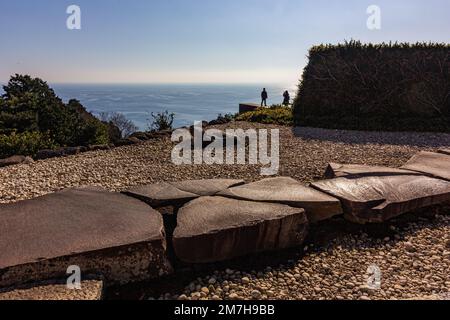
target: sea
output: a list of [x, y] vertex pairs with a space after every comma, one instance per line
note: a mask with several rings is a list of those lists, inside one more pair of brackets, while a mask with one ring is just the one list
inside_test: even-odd
[[[162, 112], [166, 110], [175, 114], [174, 121], [175, 128], [193, 124], [194, 121], [211, 120], [216, 119], [219, 114], [238, 113], [239, 103], [260, 103], [260, 94], [263, 87], [256, 85], [220, 85], [216, 84], [206, 85], [173, 85], [159, 85], [155, 84], [149, 85], [99, 85], [49, 84], [58, 96], [65, 102], [73, 98], [80, 100], [87, 110], [95, 115], [99, 115], [102, 112], [117, 112], [122, 113], [142, 131], [147, 130], [151, 121], [151, 113]], [[282, 93], [288, 89], [292, 98], [296, 95], [296, 86], [267, 85], [266, 89], [269, 95], [268, 104], [280, 104], [283, 100]]]

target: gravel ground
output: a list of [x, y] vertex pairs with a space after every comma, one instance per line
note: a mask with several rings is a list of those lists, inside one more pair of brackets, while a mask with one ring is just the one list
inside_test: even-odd
[[[392, 239], [380, 239], [363, 233], [339, 236], [326, 245], [317, 246], [305, 252], [293, 253], [293, 257], [283, 265], [247, 273], [234, 270], [217, 271], [208, 277], [195, 280], [186, 289], [168, 294], [166, 298], [215, 299], [371, 299], [450, 298], [449, 254], [450, 250], [450, 210], [446, 208], [431, 220], [414, 222], [397, 231]], [[0, 169], [0, 203], [6, 203], [35, 197], [69, 187], [86, 186], [102, 186], [110, 190], [119, 191], [131, 186], [160, 181], [175, 181], [185, 179], [218, 178], [237, 178], [252, 181], [261, 179], [259, 166], [244, 165], [222, 166], [195, 165], [175, 166], [170, 159], [172, 145], [169, 139], [150, 141], [139, 145], [118, 148], [108, 151], [91, 152], [69, 157], [40, 161], [27, 165], [19, 165]], [[405, 163], [412, 155], [421, 150], [435, 150], [441, 147], [450, 147], [450, 134], [404, 133], [379, 133], [342, 131], [306, 128], [296, 130], [286, 127], [280, 127], [280, 175], [292, 177], [307, 183], [321, 178], [328, 162], [382, 165], [397, 167]], [[372, 264], [378, 265], [382, 273], [382, 286], [380, 290], [365, 289], [367, 267]], [[276, 128], [276, 126], [244, 123], [240, 122], [215, 127], [223, 129], [231, 127], [248, 128]]]

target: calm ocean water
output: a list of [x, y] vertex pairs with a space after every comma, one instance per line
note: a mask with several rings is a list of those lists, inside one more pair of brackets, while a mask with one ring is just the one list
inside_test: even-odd
[[[254, 85], [51, 85], [57, 95], [66, 102], [72, 98], [78, 99], [89, 111], [96, 115], [102, 112], [118, 112], [122, 113], [136, 124], [140, 130], [146, 130], [148, 126], [148, 120], [151, 112], [158, 112], [166, 110], [175, 113], [175, 127], [189, 125], [198, 120], [214, 120], [219, 113], [237, 113], [239, 102], [250, 102], [259, 103], [262, 88]], [[295, 87], [267, 86], [269, 97], [268, 104], [282, 103], [282, 94], [287, 88], [290, 92], [292, 98], [295, 94]]]

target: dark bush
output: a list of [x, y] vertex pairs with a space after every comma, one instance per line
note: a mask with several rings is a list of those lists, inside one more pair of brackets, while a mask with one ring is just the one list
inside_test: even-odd
[[294, 104], [295, 123], [298, 125], [345, 129], [380, 130], [450, 131], [450, 44], [394, 44], [364, 45], [354, 40], [344, 44], [312, 47], [309, 54], [309, 63], [304, 72]]
[[172, 128], [175, 114], [174, 113], [170, 113], [166, 110], [167, 111], [155, 113], [151, 112], [151, 119], [148, 119], [149, 123], [150, 121], [149, 127], [150, 131], [158, 131], [171, 130]]
[[[32, 78], [27, 75], [14, 75], [10, 80], [7, 85], [3, 87], [5, 93], [0, 100], [0, 134], [3, 134], [0, 146], [2, 157], [18, 153], [24, 155], [34, 155], [38, 148], [61, 147], [109, 143], [108, 125], [103, 123], [91, 114], [76, 100], [70, 100], [67, 105], [62, 102], [46, 82], [38, 78]], [[25, 139], [36, 139], [29, 141]]]

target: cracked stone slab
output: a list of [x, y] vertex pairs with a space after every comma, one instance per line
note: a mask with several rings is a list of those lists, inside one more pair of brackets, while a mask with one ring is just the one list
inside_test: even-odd
[[180, 209], [178, 213], [178, 223], [173, 236], [173, 243], [176, 256], [182, 261], [188, 263], [206, 263], [223, 261], [254, 253], [294, 247], [303, 244], [307, 231], [307, 219], [303, 209], [280, 204], [253, 202], [233, 199], [216, 196], [217, 197], [202, 197], [190, 202]]
[[329, 163], [327, 168], [325, 172], [325, 177], [328, 179], [332, 179], [338, 177], [342, 177], [354, 175], [360, 176], [373, 175], [381, 176], [384, 175], [420, 175], [420, 173], [415, 173], [408, 170], [387, 167], [381, 166], [373, 166], [354, 164], [349, 164]]
[[221, 192], [217, 195], [243, 200], [263, 202], [268, 202], [285, 204], [294, 207], [305, 208], [309, 223], [312, 223], [328, 219], [332, 217], [343, 213], [340, 201], [336, 198], [312, 188], [308, 187], [293, 179], [288, 177], [277, 177], [264, 179], [260, 181], [231, 188]]
[[69, 289], [66, 284], [58, 281], [53, 282], [39, 283], [27, 286], [8, 289], [4, 290], [0, 290], [0, 300], [26, 300], [30, 301], [35, 300], [56, 301], [63, 300], [85, 301], [94, 300], [101, 300], [103, 295], [103, 282], [100, 280], [85, 280], [81, 282], [81, 289]]
[[438, 153], [449, 155], [450, 155], [450, 148], [446, 148], [448, 149], [442, 149], [438, 150]]
[[80, 189], [70, 189], [29, 200], [0, 205], [0, 287], [3, 287], [49, 279], [66, 278], [66, 271], [69, 266], [75, 265], [80, 267], [82, 276], [101, 274], [108, 285], [125, 283], [153, 278], [169, 273], [172, 269], [166, 255], [166, 244], [164, 227], [161, 215], [143, 202], [119, 193], [108, 192], [97, 188], [82, 188]]
[[359, 223], [378, 223], [383, 222], [389, 219], [414, 210], [442, 203], [450, 200], [450, 182], [425, 176], [407, 175], [400, 175], [396, 176], [376, 176], [354, 177], [344, 177], [316, 182], [312, 184], [313, 187], [327, 193], [340, 199], [343, 205], [345, 217], [350, 220]]
[[450, 155], [443, 153], [421, 152], [412, 158], [403, 166], [400, 168], [418, 172], [438, 178], [448, 180], [450, 180]]
[[212, 179], [208, 180], [192, 180], [177, 182], [166, 182], [134, 187], [124, 192], [126, 194], [141, 199], [155, 208], [170, 206], [178, 207], [192, 200], [201, 196], [210, 196], [230, 187], [244, 183], [244, 180], [218, 179]]

